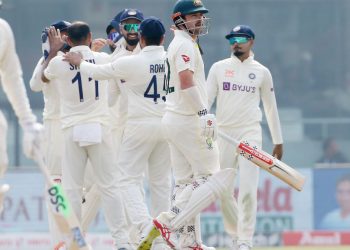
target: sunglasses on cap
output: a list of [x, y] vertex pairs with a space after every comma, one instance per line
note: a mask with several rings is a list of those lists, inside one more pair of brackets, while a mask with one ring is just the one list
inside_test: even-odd
[[108, 34], [108, 39], [113, 40], [111, 41], [116, 42], [118, 40], [119, 40], [120, 35], [121, 36], [119, 32], [112, 32]]
[[128, 31], [126, 32], [131, 32], [133, 30], [136, 32], [138, 32], [139, 28], [139, 24], [124, 24], [123, 26], [124, 30]]
[[242, 44], [246, 43], [251, 39], [247, 37], [232, 37], [228, 39], [230, 40], [229, 41], [231, 45], [236, 44], [234, 43]]

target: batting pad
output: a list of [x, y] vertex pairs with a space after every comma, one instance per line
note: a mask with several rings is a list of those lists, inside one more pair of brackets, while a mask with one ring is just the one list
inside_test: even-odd
[[209, 177], [208, 181], [194, 190], [186, 206], [171, 222], [171, 227], [173, 230], [177, 230], [191, 219], [193, 218], [217, 199], [224, 193], [233, 181], [235, 176], [235, 171], [232, 169], [225, 169], [219, 171], [210, 177]]

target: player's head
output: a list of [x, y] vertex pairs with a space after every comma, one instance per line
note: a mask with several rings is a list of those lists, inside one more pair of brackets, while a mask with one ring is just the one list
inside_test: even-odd
[[[64, 20], [59, 20], [61, 21], [56, 21], [51, 24], [50, 26], [53, 26], [56, 30], [59, 29], [62, 38], [65, 39], [65, 38], [67, 34], [67, 30], [71, 23]], [[41, 36], [42, 44], [42, 49], [43, 55], [45, 59], [48, 57], [50, 49], [48, 38], [48, 28], [45, 28], [42, 32]], [[61, 51], [66, 52], [64, 51], [69, 51], [70, 47], [66, 42], [63, 47], [62, 46]]]
[[150, 46], [153, 45], [158, 46], [162, 44], [164, 40], [165, 29], [163, 24], [162, 23], [158, 18], [154, 17], [150, 17], [145, 19], [141, 22], [139, 29], [140, 37], [140, 44], [142, 48], [146, 46]]
[[[110, 21], [110, 22], [106, 28], [106, 32], [108, 39], [109, 39], [114, 43], [118, 42], [122, 36], [120, 32], [120, 17], [123, 13], [125, 10], [125, 9], [121, 11]], [[110, 48], [113, 53], [114, 50], [116, 48], [110, 45]]]
[[125, 9], [121, 15], [120, 18], [120, 30], [127, 43], [131, 46], [136, 46], [139, 41], [138, 35], [138, 31], [140, 23], [142, 22], [144, 18], [143, 13], [136, 9]]
[[343, 176], [337, 181], [336, 194], [336, 198], [341, 210], [344, 212], [350, 213], [350, 174], [348, 174]]
[[201, 0], [178, 0], [175, 5], [173, 11], [172, 18], [176, 27], [179, 29], [187, 31], [191, 35], [197, 36], [204, 35], [208, 33], [209, 25], [209, 18], [204, 17], [207, 12], [208, 14], [208, 9], [204, 6]]
[[92, 39], [92, 35], [90, 31], [89, 25], [87, 23], [80, 21], [75, 21], [77, 22], [73, 22], [68, 28], [67, 31], [68, 35], [67, 40], [68, 44], [72, 47], [81, 45], [85, 45], [89, 46], [91, 43]]
[[240, 57], [245, 55], [249, 55], [251, 48], [252, 47], [254, 43], [255, 35], [251, 28], [249, 26], [245, 25], [238, 25], [231, 30], [230, 33], [225, 36], [226, 39], [229, 40], [232, 50], [235, 56]]

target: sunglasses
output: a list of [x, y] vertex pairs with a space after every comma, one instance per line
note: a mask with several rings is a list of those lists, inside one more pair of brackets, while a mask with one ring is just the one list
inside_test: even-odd
[[123, 27], [125, 31], [130, 32], [133, 30], [136, 32], [138, 32], [139, 28], [139, 24], [124, 24]]
[[229, 41], [231, 45], [234, 45], [235, 43], [242, 44], [246, 43], [251, 39], [247, 37], [232, 37], [228, 39], [230, 40]]

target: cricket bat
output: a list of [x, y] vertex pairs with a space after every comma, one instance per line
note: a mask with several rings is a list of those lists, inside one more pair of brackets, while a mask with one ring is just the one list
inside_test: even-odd
[[267, 153], [262, 150], [257, 149], [256, 147], [250, 146], [248, 142], [240, 142], [220, 131], [219, 132], [219, 136], [227, 141], [233, 145], [238, 153], [240, 155], [251, 161], [258, 166], [267, 171], [289, 185], [296, 190], [301, 191], [305, 182], [305, 177], [300, 173], [291, 167]]
[[73, 211], [67, 197], [63, 191], [62, 186], [58, 183], [53, 182], [45, 165], [41, 154], [38, 149], [34, 151], [36, 155], [35, 159], [38, 164], [40, 169], [44, 175], [45, 179], [48, 189], [47, 191], [50, 203], [51, 209], [58, 214], [55, 215], [55, 220], [58, 224], [59, 228], [68, 234], [71, 235], [72, 239], [71, 243], [68, 249], [71, 250], [91, 250], [87, 244], [82, 231], [79, 221]]

